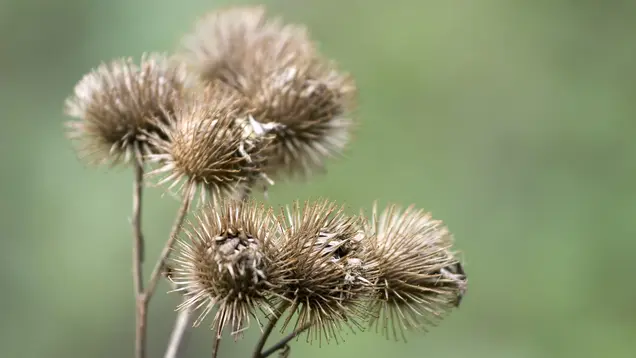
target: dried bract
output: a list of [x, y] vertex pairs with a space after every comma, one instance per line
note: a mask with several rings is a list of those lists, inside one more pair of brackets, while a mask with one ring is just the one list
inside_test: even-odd
[[343, 212], [343, 208], [326, 200], [306, 205], [301, 209], [297, 201], [292, 207], [287, 209], [286, 218], [283, 214], [278, 219], [283, 229], [283, 237], [279, 246], [281, 255], [277, 260], [285, 274], [285, 284], [279, 294], [292, 302], [292, 307], [284, 326], [288, 326], [293, 314], [299, 315], [294, 328], [311, 324], [307, 334], [308, 340], [338, 340], [345, 325], [350, 328], [359, 327], [358, 320], [365, 316], [364, 298], [370, 293], [371, 285], [365, 273], [366, 267], [360, 255], [359, 249], [362, 238], [359, 217], [347, 217]]
[[405, 340], [404, 331], [408, 329], [419, 329], [426, 330], [427, 326], [434, 325], [449, 311], [458, 305], [466, 289], [466, 276], [460, 263], [451, 250], [452, 237], [441, 221], [433, 220], [429, 213], [416, 209], [412, 206], [403, 211], [395, 206], [389, 206], [378, 217], [377, 206], [374, 205], [373, 218], [367, 227], [367, 236], [369, 240], [364, 241], [365, 259], [372, 268], [373, 275], [377, 277], [376, 286], [376, 296], [372, 303], [372, 324], [386, 336], [398, 339], [398, 335]]
[[80, 156], [88, 158], [92, 163], [127, 163], [133, 158], [141, 162], [146, 154], [157, 153], [157, 149], [147, 142], [150, 135], [163, 136], [160, 127], [169, 123], [172, 114], [185, 95], [189, 80], [184, 66], [159, 53], [144, 54], [139, 65], [135, 64], [131, 58], [113, 60], [107, 64], [103, 64], [83, 77], [75, 87], [74, 95], [68, 98], [65, 103], [65, 113], [77, 119], [67, 123], [71, 139], [79, 141]]
[[166, 137], [155, 136], [151, 138], [151, 143], [161, 150], [160, 154], [149, 155], [150, 161], [160, 163], [160, 167], [149, 173], [150, 176], [163, 176], [159, 184], [167, 184], [170, 190], [175, 189], [193, 199], [198, 190], [203, 203], [208, 195], [225, 196], [234, 196], [241, 193], [258, 178], [262, 176], [261, 165], [264, 159], [262, 154], [267, 148], [270, 139], [260, 124], [250, 117], [245, 99], [233, 89], [217, 81], [194, 96], [176, 110], [174, 119], [164, 129]]
[[237, 335], [249, 327], [250, 317], [258, 319], [256, 314], [260, 311], [270, 314], [275, 314], [270, 301], [270, 292], [280, 286], [282, 281], [282, 273], [276, 259], [275, 239], [278, 232], [270, 210], [254, 202], [219, 202], [217, 206], [208, 205], [185, 230], [187, 236], [179, 242], [179, 252], [175, 259], [173, 279], [178, 288], [187, 298], [178, 308], [201, 310], [195, 325], [199, 325], [213, 309], [217, 308], [212, 324], [219, 337], [225, 327], [230, 327], [232, 334]]

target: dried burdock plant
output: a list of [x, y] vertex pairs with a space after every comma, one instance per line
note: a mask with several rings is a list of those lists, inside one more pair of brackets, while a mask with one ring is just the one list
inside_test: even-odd
[[430, 326], [435, 325], [451, 309], [458, 306], [466, 288], [466, 277], [461, 265], [452, 249], [453, 240], [451, 235], [441, 221], [433, 219], [430, 214], [411, 206], [403, 211], [395, 205], [389, 206], [378, 215], [378, 204], [374, 205], [372, 218], [366, 229], [368, 239], [364, 241], [364, 257], [367, 263], [372, 269], [372, 275], [376, 278], [375, 295], [371, 308], [372, 316], [371, 324], [388, 337], [405, 339], [405, 330], [412, 329], [426, 330]]
[[283, 328], [287, 326], [295, 313], [298, 317], [293, 328], [307, 327], [307, 339], [329, 342], [331, 339], [340, 340], [342, 328], [360, 328], [359, 322], [365, 315], [364, 301], [370, 293], [371, 283], [366, 275], [364, 263], [361, 256], [360, 241], [364, 238], [360, 225], [360, 217], [345, 215], [343, 208], [332, 202], [323, 200], [312, 203], [307, 203], [302, 207], [297, 202], [278, 218], [283, 232], [280, 248], [280, 256], [277, 260], [285, 273], [285, 284], [279, 294], [292, 304]]
[[[134, 170], [132, 229], [133, 244], [132, 273], [136, 303], [135, 358], [146, 358], [148, 304], [163, 276], [183, 298], [164, 357], [177, 358], [183, 348], [184, 334], [210, 316], [215, 332], [213, 358], [217, 356], [221, 335], [227, 331], [237, 339], [256, 320], [262, 313], [269, 319], [253, 352], [253, 358], [265, 358], [279, 351], [281, 358], [290, 356], [289, 342], [305, 332], [308, 342], [340, 342], [343, 330], [364, 330], [369, 323], [388, 337], [404, 338], [406, 329], [427, 329], [460, 303], [466, 289], [466, 274], [452, 247], [454, 240], [443, 224], [419, 209], [390, 206], [380, 213], [375, 205], [371, 219], [346, 214], [343, 207], [324, 199], [302, 205], [297, 201], [275, 216], [273, 209], [249, 200], [254, 188], [265, 188], [274, 183], [270, 178], [305, 178], [324, 170], [328, 158], [341, 156], [352, 138], [357, 92], [355, 81], [317, 50], [304, 25], [285, 23], [280, 17], [268, 17], [264, 6], [244, 6], [213, 11], [199, 20], [191, 34], [185, 36], [177, 53], [170, 56], [156, 53], [144, 54], [137, 65], [131, 58], [115, 59], [86, 74], [76, 86], [73, 95], [66, 100], [65, 112], [75, 118], [67, 124], [69, 138], [77, 142], [79, 155], [94, 163], [131, 164]], [[143, 184], [146, 176], [183, 200], [175, 221], [146, 283], [143, 279], [144, 245], [141, 222]], [[265, 350], [267, 339], [282, 319], [282, 331], [290, 327], [292, 332]], [[185, 216], [195, 206], [199, 213], [184, 226]]]
[[145, 154], [156, 153], [156, 148], [147, 142], [150, 135], [165, 136], [160, 127], [169, 123], [171, 115], [186, 93], [190, 80], [184, 66], [162, 54], [151, 53], [142, 55], [140, 64], [136, 64], [131, 58], [116, 59], [107, 64], [103, 64], [83, 77], [75, 87], [74, 94], [65, 101], [65, 113], [77, 119], [67, 123], [71, 139], [79, 141], [78, 149], [81, 157], [86, 157], [91, 163], [127, 163], [133, 158], [141, 162]]
[[271, 304], [271, 292], [282, 285], [283, 271], [276, 260], [278, 249], [275, 244], [279, 230], [273, 219], [271, 209], [254, 202], [229, 202], [221, 204], [214, 205], [208, 204], [185, 231], [186, 237], [179, 241], [179, 254], [174, 260], [173, 280], [187, 298], [178, 309], [192, 309], [202, 311], [194, 325], [199, 324], [215, 308], [217, 309], [212, 324], [219, 338], [224, 328], [229, 327], [233, 335], [238, 335], [249, 326], [250, 317], [257, 317], [254, 313], [261, 311], [267, 314], [276, 314]]
[[242, 193], [258, 178], [264, 176], [262, 169], [263, 155], [271, 139], [264, 128], [249, 115], [247, 104], [243, 96], [230, 87], [217, 81], [182, 103], [174, 113], [174, 118], [162, 129], [166, 136], [151, 136], [151, 144], [159, 149], [159, 153], [149, 155], [150, 162], [160, 163], [159, 167], [149, 173], [150, 176], [160, 176], [159, 185], [167, 184], [170, 191], [182, 194], [192, 200], [198, 191], [202, 204], [209, 195], [221, 197], [226, 196], [234, 197]]

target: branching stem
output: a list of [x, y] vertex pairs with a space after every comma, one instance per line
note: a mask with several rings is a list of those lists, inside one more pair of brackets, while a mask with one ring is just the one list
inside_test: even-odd
[[276, 311], [274, 316], [271, 317], [256, 346], [253, 353], [253, 358], [263, 358], [262, 352], [269, 336], [270, 336], [278, 321], [283, 314], [286, 309], [290, 306], [290, 302], [286, 301], [282, 301]]

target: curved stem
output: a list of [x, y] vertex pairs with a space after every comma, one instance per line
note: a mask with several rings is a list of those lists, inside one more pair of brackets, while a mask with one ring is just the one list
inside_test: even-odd
[[261, 358], [262, 354], [261, 353], [269, 336], [270, 336], [279, 319], [282, 315], [285, 310], [290, 306], [290, 302], [286, 301], [282, 301], [277, 309], [276, 315], [271, 317], [256, 346], [253, 354], [253, 358]]
[[311, 324], [307, 323], [302, 326], [297, 328], [293, 332], [286, 336], [270, 348], [265, 351], [266, 352], [261, 353], [260, 358], [265, 358], [269, 356], [277, 351], [285, 348], [290, 341], [309, 328], [310, 328]]
[[160, 277], [166, 265], [166, 261], [175, 242], [188, 211], [191, 198], [190, 195], [184, 195], [182, 203], [174, 223], [169, 237], [163, 248], [151, 274], [146, 292], [146, 300], [148, 301], [153, 295]]
[[183, 351], [184, 347], [183, 342], [187, 336], [187, 332], [188, 334], [192, 315], [191, 309], [187, 308], [183, 310], [178, 312], [174, 327], [170, 337], [168, 347], [165, 353], [164, 358], [177, 358]]

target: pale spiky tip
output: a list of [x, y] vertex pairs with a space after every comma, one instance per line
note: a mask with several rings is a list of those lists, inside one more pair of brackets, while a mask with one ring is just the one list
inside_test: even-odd
[[367, 235], [369, 239], [364, 241], [365, 260], [373, 267], [372, 274], [376, 278], [375, 297], [371, 307], [372, 317], [371, 324], [386, 337], [405, 340], [405, 330], [418, 329], [426, 331], [427, 327], [437, 324], [451, 309], [458, 306], [466, 289], [467, 279], [461, 264], [451, 250], [453, 242], [452, 236], [442, 222], [432, 218], [430, 214], [411, 206], [403, 211], [395, 205], [387, 207], [378, 217], [377, 204], [374, 204], [372, 221], [367, 224]]
[[355, 123], [352, 113], [355, 108], [357, 92], [356, 86], [351, 76], [337, 71], [333, 64], [317, 56], [306, 57], [296, 52], [287, 55], [295, 60], [270, 72], [265, 73], [247, 93], [255, 109], [254, 116], [264, 123], [273, 122], [281, 125], [275, 133], [274, 152], [269, 161], [272, 175], [305, 178], [317, 171], [323, 172], [327, 159], [340, 156], [349, 144]]
[[310, 204], [306, 202], [303, 208], [297, 202], [278, 218], [283, 228], [283, 235], [279, 248], [280, 256], [277, 261], [285, 273], [285, 284], [280, 294], [292, 303], [292, 308], [284, 324], [283, 329], [290, 323], [293, 313], [298, 315], [294, 328], [311, 324], [307, 332], [307, 340], [329, 341], [334, 338], [337, 342], [342, 338], [341, 331], [345, 326], [351, 329], [361, 327], [358, 322], [366, 316], [364, 300], [371, 291], [371, 284], [366, 275], [366, 264], [360, 255], [360, 242], [363, 238], [359, 218], [345, 215], [342, 208], [331, 202], [324, 200]]
[[149, 160], [161, 164], [158, 168], [150, 172], [148, 176], [160, 176], [159, 185], [167, 184], [170, 191], [176, 188], [178, 192], [193, 199], [198, 191], [201, 195], [201, 202], [205, 201], [208, 195], [223, 196], [235, 196], [243, 193], [261, 174], [261, 164], [264, 160], [262, 153], [267, 148], [270, 138], [262, 132], [255, 133], [252, 127], [245, 99], [237, 92], [223, 83], [217, 81], [198, 92], [176, 110], [173, 120], [164, 129], [166, 136], [152, 136], [151, 143], [162, 151], [158, 154], [150, 154]]
[[232, 334], [238, 337], [249, 326], [251, 316], [258, 320], [256, 313], [261, 312], [271, 315], [275, 313], [270, 301], [271, 292], [282, 284], [282, 272], [277, 262], [275, 242], [278, 232], [271, 213], [271, 208], [266, 209], [263, 205], [252, 202], [218, 201], [215, 206], [207, 205], [185, 229], [185, 238], [179, 241], [179, 251], [174, 260], [173, 280], [186, 299], [179, 309], [194, 309], [200, 312], [194, 325], [199, 325], [210, 313], [214, 308], [218, 308], [212, 322], [212, 327], [220, 336], [225, 327], [229, 327]]
[[133, 158], [141, 162], [144, 156], [151, 153], [156, 153], [156, 149], [148, 141], [148, 135], [164, 136], [159, 127], [169, 122], [171, 114], [182, 100], [190, 81], [184, 66], [162, 54], [152, 53], [143, 55], [138, 66], [131, 58], [122, 58], [103, 64], [83, 77], [76, 86], [74, 92], [65, 102], [65, 113], [77, 119], [67, 122], [70, 139], [79, 141], [78, 149], [80, 156], [95, 164], [108, 163], [113, 165], [130, 162]]

